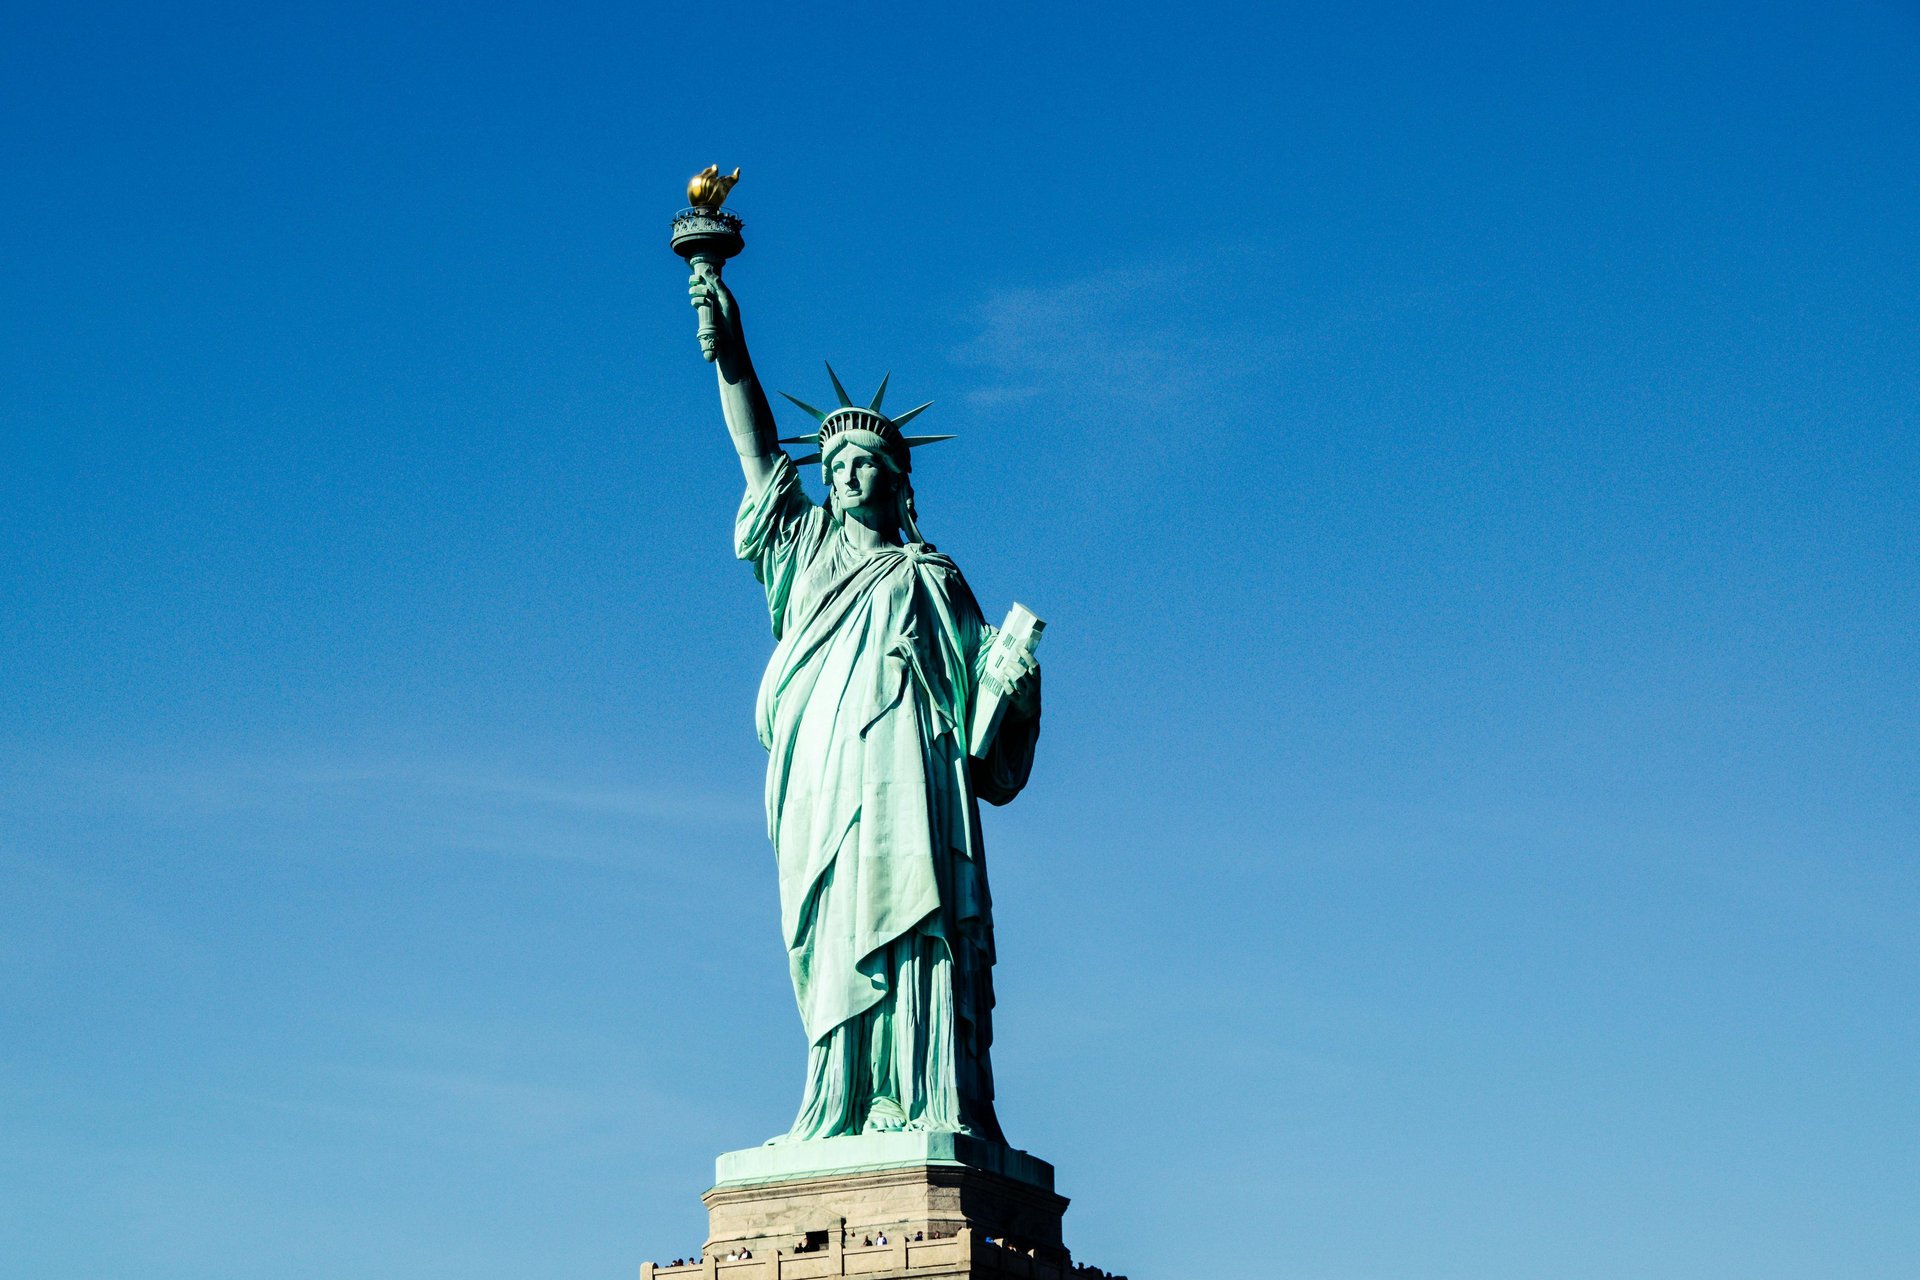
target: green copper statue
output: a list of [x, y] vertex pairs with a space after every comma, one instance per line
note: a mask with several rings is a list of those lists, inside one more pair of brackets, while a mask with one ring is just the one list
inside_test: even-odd
[[[1029, 648], [999, 644], [956, 565], [921, 538], [911, 481], [911, 447], [947, 437], [909, 437], [900, 429], [920, 408], [890, 419], [882, 411], [886, 382], [866, 407], [854, 406], [829, 368], [839, 407], [824, 413], [796, 400], [818, 429], [782, 441], [749, 357], [736, 300], [721, 281], [718, 262], [692, 254], [691, 296], [711, 334], [722, 409], [747, 481], [735, 528], [735, 549], [764, 587], [777, 645], [757, 695], [758, 731], [771, 756], [766, 787], [769, 832], [777, 855], [782, 922], [794, 988], [810, 1046], [804, 1097], [791, 1130], [774, 1142], [904, 1130], [961, 1133], [1004, 1142], [994, 1111], [990, 1063], [993, 939], [978, 801], [1006, 804], [1027, 782], [1039, 729], [1040, 681]], [[977, 755], [968, 748], [977, 699], [993, 694], [1006, 706]], [[818, 504], [803, 495], [797, 464], [817, 461], [830, 496]], [[817, 444], [817, 453], [792, 460], [780, 446]]]

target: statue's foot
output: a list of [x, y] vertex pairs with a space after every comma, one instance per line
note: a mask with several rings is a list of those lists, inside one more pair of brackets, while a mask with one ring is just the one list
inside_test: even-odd
[[887, 1132], [900, 1132], [908, 1127], [907, 1117], [898, 1102], [889, 1098], [877, 1098], [871, 1105], [862, 1128], [862, 1133]]
[[976, 1136], [974, 1130], [963, 1124], [959, 1125], [939, 1123], [922, 1119], [916, 1119], [903, 1126], [905, 1130], [913, 1132], [957, 1134], [964, 1136]]

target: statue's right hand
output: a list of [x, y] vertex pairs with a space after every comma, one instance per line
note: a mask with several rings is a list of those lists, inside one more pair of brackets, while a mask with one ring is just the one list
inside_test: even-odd
[[719, 332], [721, 348], [725, 351], [737, 346], [740, 331], [738, 307], [732, 294], [722, 281], [718, 271], [707, 262], [696, 263], [689, 281], [690, 300], [694, 307], [712, 306], [717, 314], [717, 328]]

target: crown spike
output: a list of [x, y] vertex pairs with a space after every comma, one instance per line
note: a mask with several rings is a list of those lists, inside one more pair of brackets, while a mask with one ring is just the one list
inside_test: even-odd
[[836, 374], [833, 370], [830, 363], [824, 362], [839, 401], [839, 407], [846, 408], [853, 407], [852, 402]]
[[902, 441], [909, 449], [957, 438], [952, 434], [903, 436]]
[[913, 418], [931, 406], [935, 402], [929, 401], [905, 412], [892, 419], [893, 423], [897, 427], [903, 426]]
[[823, 412], [792, 395], [781, 390], [781, 395], [810, 416], [817, 422], [824, 422], [827, 415]]
[[884, 377], [868, 408], [876, 413], [881, 409], [890, 379], [890, 371]]

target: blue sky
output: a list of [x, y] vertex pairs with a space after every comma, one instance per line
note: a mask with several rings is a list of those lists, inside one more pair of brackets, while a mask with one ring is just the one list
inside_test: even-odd
[[694, 168], [740, 164], [749, 248], [729, 269], [766, 380], [817, 400], [824, 357], [961, 438], [918, 457], [922, 523], [995, 615], [1016, 597], [1046, 616], [1047, 713], [1034, 785], [987, 821], [1002, 953], [996, 1067], [1009, 1137], [1057, 1165], [1077, 1255], [1118, 1272], [1317, 1277], [1908, 1277], [1920, 1269], [1918, 994], [1920, 392], [1920, 18], [1910, 5], [787, 7], [13, 5], [0, 20], [0, 244], [0, 1276], [609, 1278], [698, 1247], [710, 1161], [789, 1122], [804, 1052], [780, 953], [750, 703], [771, 644], [757, 587], [728, 551], [738, 480], [665, 231]]

